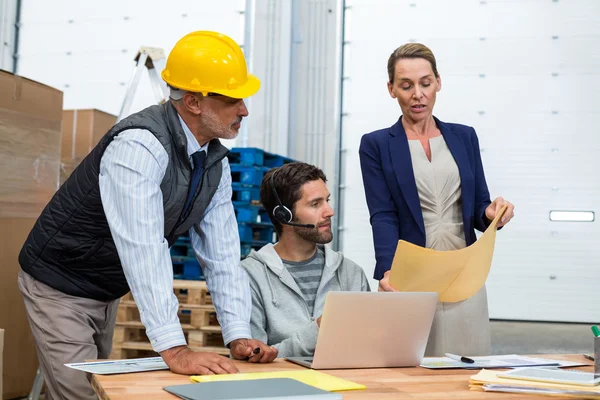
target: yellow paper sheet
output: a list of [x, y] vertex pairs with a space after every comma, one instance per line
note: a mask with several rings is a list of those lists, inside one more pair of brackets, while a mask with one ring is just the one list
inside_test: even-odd
[[501, 378], [497, 376], [500, 373], [505, 371], [495, 371], [482, 369], [479, 373], [470, 377], [470, 386], [472, 390], [482, 390], [481, 386], [485, 384], [494, 384], [518, 387], [531, 387], [551, 389], [574, 390], [596, 393], [600, 396], [600, 386], [586, 386], [567, 384], [563, 384], [535, 381], [529, 381], [505, 378]]
[[210, 375], [192, 376], [191, 379], [194, 382], [206, 382], [223, 381], [246, 380], [276, 378], [290, 378], [326, 391], [340, 391], [365, 389], [367, 387], [354, 382], [313, 370], [307, 370], [279, 371], [273, 372], [243, 373], [224, 375]]
[[457, 302], [469, 298], [478, 292], [486, 281], [491, 265], [496, 235], [498, 221], [506, 209], [505, 205], [480, 238], [473, 244], [463, 249], [447, 251], [438, 251], [417, 246], [403, 240], [399, 241], [392, 265], [389, 282], [393, 287], [400, 291], [415, 292], [438, 292], [440, 302]]

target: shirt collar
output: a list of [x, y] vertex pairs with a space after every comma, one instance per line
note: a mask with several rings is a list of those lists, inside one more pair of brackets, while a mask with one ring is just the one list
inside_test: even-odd
[[192, 154], [198, 151], [205, 151], [207, 154], [209, 141], [204, 146], [200, 146], [197, 140], [187, 125], [178, 113], [178, 117], [184, 132], [186, 136], [187, 142], [187, 147], [188, 157], [191, 157]]

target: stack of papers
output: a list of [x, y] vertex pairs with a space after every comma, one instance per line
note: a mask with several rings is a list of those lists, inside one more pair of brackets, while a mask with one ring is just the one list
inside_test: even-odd
[[574, 397], [581, 399], [600, 399], [600, 386], [588, 387], [584, 387], [579, 385], [551, 383], [535, 381], [525, 381], [513, 379], [501, 378], [497, 376], [500, 372], [487, 370], [483, 369], [478, 374], [471, 377], [469, 383], [470, 390], [477, 391], [489, 391], [519, 393], [544, 394], [557, 396]]
[[512, 354], [513, 355], [505, 355], [478, 357], [471, 357], [476, 363], [466, 363], [445, 357], [427, 357], [422, 359], [421, 367], [432, 369], [450, 369], [454, 368], [471, 369], [494, 368], [536, 367], [541, 366], [571, 367], [585, 365], [584, 363], [580, 363], [560, 360], [555, 360], [529, 357]]
[[294, 370], [290, 371], [263, 372], [255, 373], [243, 373], [224, 375], [206, 375], [192, 376], [191, 381], [196, 382], [239, 381], [278, 378], [288, 378], [293, 379], [314, 387], [327, 391], [335, 391], [358, 390], [365, 389], [366, 386], [314, 370]]

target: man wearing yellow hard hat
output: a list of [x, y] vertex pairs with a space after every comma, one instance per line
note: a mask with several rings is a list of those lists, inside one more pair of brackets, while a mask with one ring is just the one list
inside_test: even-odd
[[254, 362], [270, 362], [278, 355], [276, 350], [250, 337], [251, 297], [247, 274], [240, 266], [240, 248], [236, 220], [231, 200], [231, 177], [225, 149], [218, 140], [236, 138], [243, 118], [249, 114], [243, 99], [257, 92], [261, 82], [248, 72], [241, 48], [227, 36], [213, 32], [200, 31], [188, 34], [177, 43], [169, 56], [162, 76], [171, 88], [171, 100], [165, 104], [150, 107], [117, 123], [81, 163], [42, 212], [20, 253], [19, 287], [23, 295], [47, 387], [47, 399], [85, 399], [96, 398], [85, 373], [67, 368], [63, 364], [109, 357], [119, 298], [131, 290], [153, 349], [160, 354], [172, 371], [184, 374], [213, 374], [238, 372], [230, 359], [212, 353], [191, 351], [187, 346], [177, 313], [179, 303], [173, 292], [173, 275], [169, 249], [178, 236], [189, 232], [192, 246], [201, 265], [219, 318], [225, 343], [229, 345], [233, 357]]

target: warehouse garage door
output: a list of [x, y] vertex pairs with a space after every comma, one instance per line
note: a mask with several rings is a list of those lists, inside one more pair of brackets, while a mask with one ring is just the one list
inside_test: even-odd
[[[435, 52], [443, 84], [434, 114], [442, 120], [472, 125], [479, 134], [483, 161], [492, 197], [502, 195], [516, 204], [515, 219], [498, 236], [492, 270], [487, 283], [491, 318], [500, 319], [588, 322], [600, 322], [600, 225], [597, 218], [600, 207], [600, 139], [596, 120], [600, 83], [600, 3], [596, 1], [556, 1], [463, 0], [450, 2], [436, 1], [386, 1], [348, 0], [346, 6], [343, 113], [344, 180], [343, 251], [372, 275], [374, 260], [371, 233], [358, 160], [358, 147], [362, 134], [394, 124], [399, 115], [399, 106], [388, 95], [386, 87], [386, 65], [388, 56], [398, 46], [409, 41], [423, 42]], [[586, 211], [582, 214], [555, 214], [566, 221], [550, 221], [550, 211]], [[580, 218], [594, 220], [590, 222], [569, 222]]]

